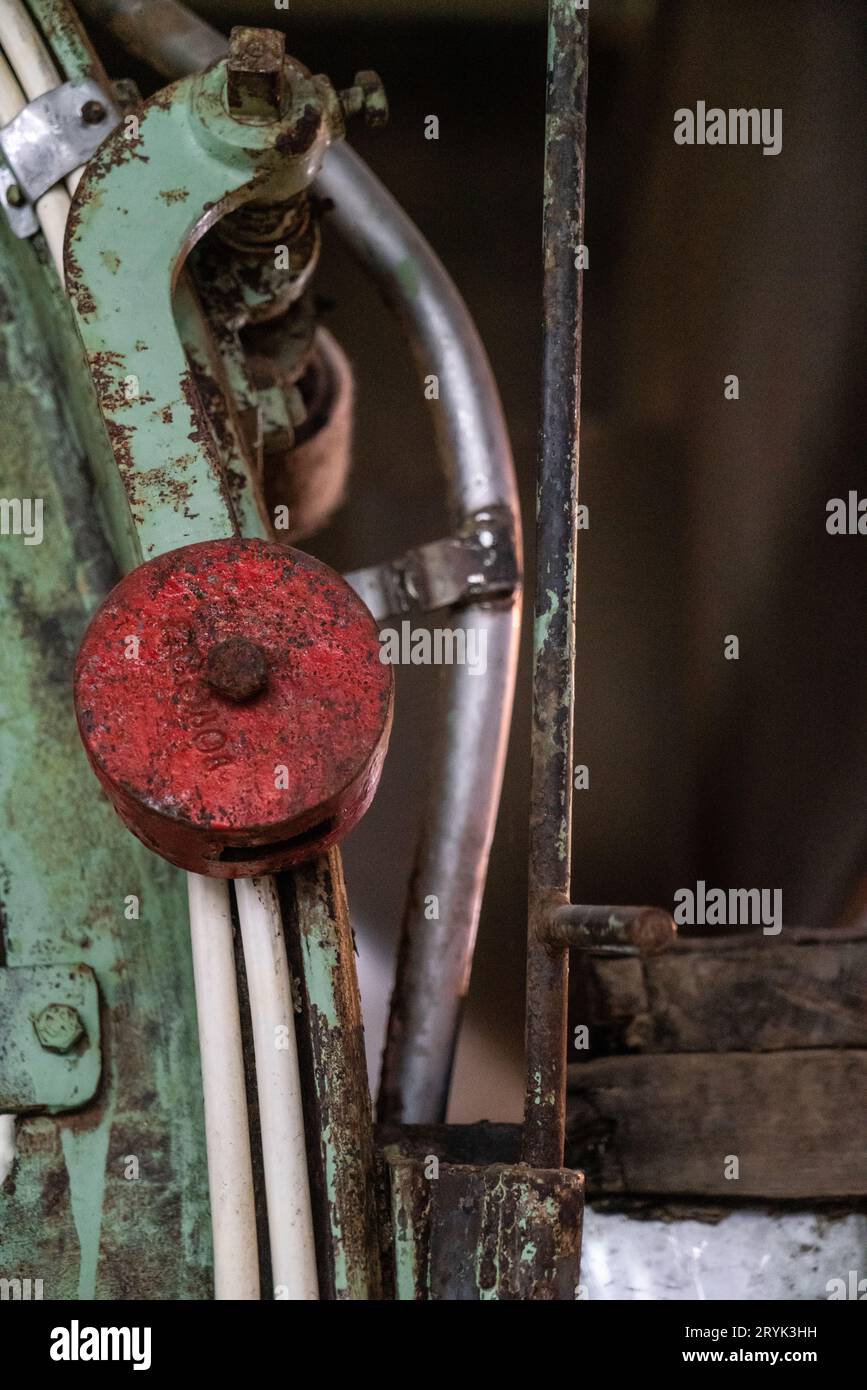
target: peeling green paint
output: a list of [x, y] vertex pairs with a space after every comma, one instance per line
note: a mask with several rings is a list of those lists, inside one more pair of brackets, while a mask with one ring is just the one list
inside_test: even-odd
[[534, 650], [537, 652], [542, 650], [546, 643], [550, 626], [559, 609], [559, 602], [558, 595], [549, 588], [546, 593], [550, 603], [546, 612], [537, 616], [534, 625]]

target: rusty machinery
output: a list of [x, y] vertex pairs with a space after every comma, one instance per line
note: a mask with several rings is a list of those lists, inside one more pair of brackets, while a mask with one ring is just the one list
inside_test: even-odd
[[[582, 1175], [563, 1167], [568, 952], [661, 950], [674, 930], [667, 913], [569, 905], [573, 667], [587, 17], [572, 4], [551, 3], [544, 212], [545, 358], [537, 524], [525, 1114], [523, 1127], [445, 1125], [445, 1106], [498, 800], [515, 673], [520, 594], [520, 522], [508, 438], [487, 358], [461, 299], [421, 235], [344, 140], [347, 118], [386, 119], [384, 87], [368, 70], [342, 91], [289, 56], [276, 30], [235, 28], [229, 42], [172, 1], [83, 0], [78, 9], [171, 82], [144, 102], [129, 82], [110, 83], [67, 0], [2, 0], [4, 248], [33, 305], [33, 330], [51, 323], [64, 359], [65, 425], [78, 436], [87, 467], [64, 483], [76, 521], [68, 538], [80, 596], [74, 708], [87, 756], [121, 822], [151, 851], [188, 872], [192, 960], [177, 875], [134, 846], [103, 803], [96, 828], [82, 809], [80, 856], [98, 832], [153, 910], [118, 965], [92, 904], [89, 922], [38, 947], [14, 873], [1, 978], [7, 1003], [0, 1112], [20, 1115], [16, 1252], [26, 1257], [43, 1194], [66, 1173], [80, 1257], [55, 1255], [60, 1297], [210, 1297], [278, 1298], [575, 1299], [579, 1285]], [[421, 374], [440, 378], [433, 425], [449, 491], [453, 532], [383, 564], [342, 577], [296, 547], [340, 500], [348, 461], [351, 384], [341, 349], [317, 322], [312, 290], [323, 210], [392, 306]], [[440, 919], [426, 921], [417, 887], [408, 892], [375, 1132], [368, 1093], [352, 940], [337, 849], [375, 793], [392, 719], [393, 675], [381, 659], [376, 622], [412, 612], [446, 612], [455, 630], [485, 630], [489, 659], [484, 681], [450, 667], [439, 718], [429, 805], [412, 883], [440, 886]], [[132, 1209], [110, 1175], [118, 1141], [139, 1120], [163, 1155], [163, 1180]], [[201, 1065], [206, 1140], [175, 1111]], [[62, 776], [74, 805], [97, 795], [68, 742]], [[177, 1264], [154, 1262], [168, 1222], [184, 1247]], [[104, 860], [80, 873], [82, 919]], [[116, 1274], [121, 1255], [141, 1270], [133, 1292]], [[137, 1071], [129, 1037], [149, 1038]], [[79, 904], [60, 873], [49, 890]], [[195, 997], [201, 1060], [189, 1025]], [[30, 1129], [53, 1125], [39, 1148]], [[258, 1129], [250, 1143], [252, 1086]]]

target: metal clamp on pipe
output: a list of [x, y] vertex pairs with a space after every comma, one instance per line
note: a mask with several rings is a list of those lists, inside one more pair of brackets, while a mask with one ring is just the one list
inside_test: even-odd
[[512, 595], [521, 581], [512, 514], [504, 507], [482, 511], [469, 518], [457, 534], [407, 551], [395, 560], [346, 574], [345, 579], [364, 601], [377, 620], [415, 611], [425, 613]]
[[96, 81], [88, 80], [80, 82], [66, 82], [30, 101], [0, 132], [0, 148], [9, 170], [4, 172], [5, 194], [3, 206], [13, 232], [21, 238], [33, 235], [39, 226], [33, 206], [45, 192], [90, 159], [102, 141], [118, 124], [120, 116]]

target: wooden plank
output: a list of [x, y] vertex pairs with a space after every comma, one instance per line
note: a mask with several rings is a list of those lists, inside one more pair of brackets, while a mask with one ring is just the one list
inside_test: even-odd
[[[567, 1164], [585, 1169], [589, 1197], [605, 1193], [712, 1195], [731, 1198], [828, 1199], [867, 1194], [867, 1050], [715, 1054], [690, 1054], [611, 1057], [569, 1067], [569, 1087]], [[731, 1156], [738, 1160], [738, 1177], [725, 1177]]]
[[867, 1048], [867, 940], [863, 936], [802, 933], [779, 941], [762, 937], [728, 937], [682, 942], [667, 954], [645, 958], [597, 958], [589, 960], [591, 1024], [605, 1029], [609, 1045], [645, 1052], [696, 1052], [765, 1051], [814, 1048]]

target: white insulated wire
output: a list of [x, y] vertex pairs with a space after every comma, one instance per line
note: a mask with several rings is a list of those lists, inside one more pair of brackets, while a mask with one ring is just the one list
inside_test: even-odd
[[258, 1300], [260, 1295], [253, 1178], [231, 915], [228, 884], [224, 881], [188, 873], [190, 923], [204, 1101], [207, 1157], [214, 1247], [215, 1295], [216, 1300]]
[[252, 1022], [274, 1296], [283, 1300], [316, 1300], [319, 1296], [292, 993], [279, 901], [272, 876], [235, 880]]
[[16, 1147], [16, 1115], [3, 1113], [0, 1117], [0, 1187], [4, 1182], [11, 1172], [14, 1164]]

